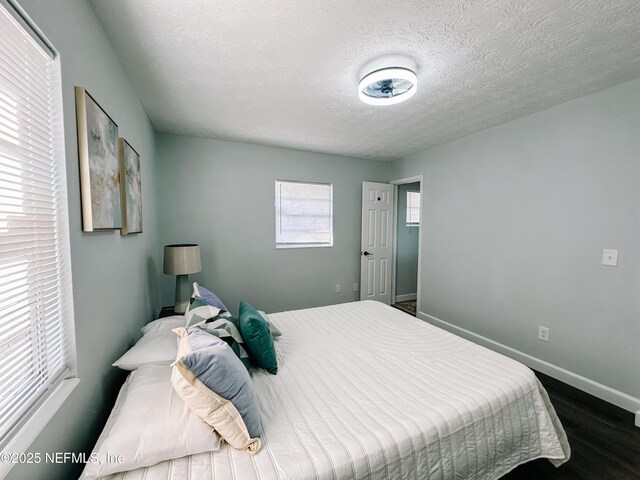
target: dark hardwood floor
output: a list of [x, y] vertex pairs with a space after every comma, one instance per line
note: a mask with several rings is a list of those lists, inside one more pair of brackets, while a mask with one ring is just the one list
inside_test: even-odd
[[509, 480], [640, 480], [640, 428], [634, 426], [634, 414], [617, 407], [538, 372], [536, 374], [546, 389], [568, 436], [571, 449], [571, 457], [569, 461], [558, 468], [553, 467], [547, 459], [541, 459], [528, 463], [517, 468], [502, 479]]

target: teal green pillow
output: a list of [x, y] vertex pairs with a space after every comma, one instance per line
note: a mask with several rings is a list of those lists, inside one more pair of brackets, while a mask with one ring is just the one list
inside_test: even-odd
[[239, 329], [245, 344], [245, 348], [249, 355], [252, 365], [263, 368], [273, 375], [277, 374], [277, 362], [273, 339], [266, 321], [258, 311], [246, 302], [241, 301], [239, 311]]

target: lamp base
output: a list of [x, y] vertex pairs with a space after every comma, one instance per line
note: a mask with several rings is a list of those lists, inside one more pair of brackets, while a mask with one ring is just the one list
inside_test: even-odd
[[175, 298], [175, 305], [174, 310], [176, 314], [184, 314], [188, 306], [191, 292], [189, 281], [189, 276], [185, 274], [186, 275], [177, 275], [176, 281]]

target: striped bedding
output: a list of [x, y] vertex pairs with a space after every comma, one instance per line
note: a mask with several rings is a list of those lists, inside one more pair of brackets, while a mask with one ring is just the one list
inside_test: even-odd
[[278, 376], [255, 371], [253, 379], [260, 404], [264, 433], [262, 450], [254, 455], [234, 450], [225, 445], [218, 451], [190, 456], [107, 477], [114, 480], [269, 479], [497, 479], [524, 462], [544, 456], [559, 465], [568, 459], [569, 447], [563, 430], [543, 388], [529, 369], [519, 363], [378, 302], [365, 301], [332, 306], [271, 314], [271, 318], [283, 334], [276, 343], [279, 366]]

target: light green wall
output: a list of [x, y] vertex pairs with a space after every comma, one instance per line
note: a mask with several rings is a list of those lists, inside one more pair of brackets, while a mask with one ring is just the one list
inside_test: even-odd
[[[423, 174], [423, 231], [421, 249], [421, 311], [633, 396], [640, 398], [640, 349], [637, 344], [640, 337], [640, 132], [640, 80], [635, 80], [416, 154], [391, 165], [391, 179]], [[618, 268], [601, 265], [602, 248], [620, 249]], [[551, 327], [549, 343], [537, 339], [537, 325]]]
[[398, 185], [397, 227], [396, 254], [396, 295], [417, 294], [418, 249], [419, 229], [415, 227], [409, 227], [406, 223], [406, 209], [407, 201], [406, 197], [408, 191], [420, 191], [420, 182]]
[[[269, 312], [356, 300], [352, 284], [359, 281], [361, 183], [423, 174], [422, 311], [640, 398], [638, 339], [640, 335], [638, 290], [640, 278], [639, 163], [640, 81], [632, 81], [389, 164], [313, 153], [164, 134], [156, 135], [89, 4], [82, 0], [22, 0], [20, 2], [61, 53], [78, 360], [81, 383], [31, 447], [34, 452], [88, 452], [99, 434], [124, 375], [109, 365], [139, 336], [138, 328], [152, 317], [152, 311], [172, 302], [174, 278], [162, 275], [162, 244], [195, 241], [202, 246], [203, 272], [192, 277], [218, 293], [234, 312], [242, 298]], [[144, 234], [122, 237], [117, 233], [82, 234], [73, 86], [84, 85], [118, 123], [120, 131], [142, 155]], [[274, 246], [274, 182], [275, 178], [334, 183], [334, 248], [276, 250]], [[14, 467], [8, 479], [75, 478], [82, 466], [41, 464]], [[619, 268], [600, 266], [601, 248], [620, 248]], [[546, 344], [535, 339], [538, 324], [551, 327], [551, 341]], [[342, 294], [335, 294], [335, 283], [342, 284]]]
[[[248, 301], [257, 308], [271, 312], [358, 300], [359, 294], [353, 291], [353, 284], [359, 281], [359, 266], [362, 181], [387, 181], [387, 163], [269, 147], [158, 133], [159, 208], [162, 213], [161, 238], [164, 244], [193, 242], [201, 245], [203, 272], [190, 276], [219, 295], [232, 312], [236, 312], [241, 299]], [[334, 246], [330, 248], [275, 249], [275, 234], [274, 183], [278, 179], [333, 183], [334, 215]], [[172, 300], [175, 278], [164, 276], [164, 299]], [[335, 284], [341, 284], [343, 293], [335, 294]]]
[[[161, 249], [157, 240], [154, 131], [144, 111], [89, 4], [83, 0], [19, 0], [22, 6], [61, 54], [69, 211], [78, 367], [81, 382], [31, 447], [32, 452], [73, 452], [90, 451], [101, 429], [123, 379], [123, 373], [110, 366], [140, 334], [138, 329], [152, 317], [152, 310], [160, 305], [158, 283]], [[74, 92], [74, 84], [86, 87], [119, 126], [119, 131], [140, 154], [142, 158], [144, 234], [123, 237], [117, 232], [86, 234], [81, 232], [81, 217]], [[13, 468], [8, 478], [15, 479], [76, 478], [83, 465], [43, 463], [39, 465], [19, 465]]]

